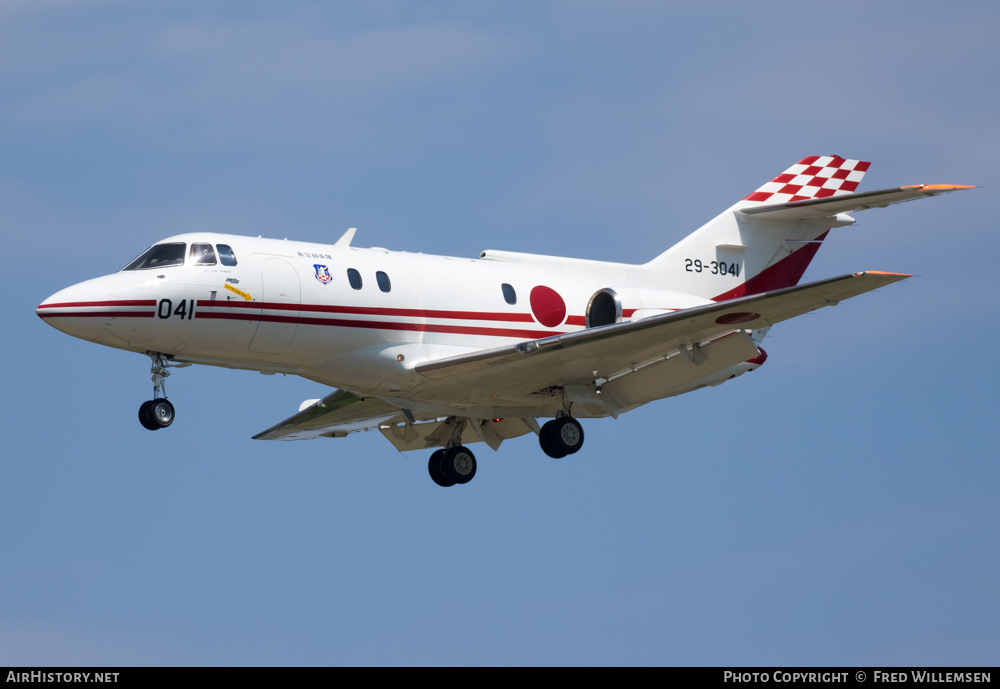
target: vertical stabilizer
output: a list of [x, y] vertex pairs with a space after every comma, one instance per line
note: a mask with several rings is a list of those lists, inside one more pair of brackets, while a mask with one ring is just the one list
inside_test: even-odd
[[831, 216], [808, 219], [778, 220], [739, 213], [745, 209], [819, 199], [854, 193], [871, 163], [864, 161], [847, 159], [837, 156], [810, 156], [794, 164], [646, 265], [659, 276], [663, 288], [691, 294], [718, 301], [790, 286], [798, 283], [830, 228], [854, 222], [849, 218]]
[[823, 198], [851, 193], [856, 190], [863, 176], [870, 166], [870, 162], [844, 159], [838, 156], [810, 156], [797, 163], [746, 197], [743, 201], [764, 204], [786, 203], [816, 198]]

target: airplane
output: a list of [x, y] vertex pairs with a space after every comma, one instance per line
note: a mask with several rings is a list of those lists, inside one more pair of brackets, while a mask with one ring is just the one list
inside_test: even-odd
[[854, 223], [853, 212], [975, 187], [963, 185], [914, 185], [867, 192], [855, 191], [871, 163], [837, 156], [807, 156], [647, 263], [639, 265], [490, 250], [473, 259], [353, 247], [354, 227], [332, 245], [201, 232], [176, 235], [157, 242], [116, 273], [79, 283], [51, 295], [35, 311], [47, 324], [75, 337], [150, 357], [154, 397], [139, 406], [139, 422], [152, 432], [172, 425], [176, 412], [164, 389], [170, 369], [198, 364], [295, 375], [335, 388], [322, 399], [306, 400], [295, 414], [253, 437], [265, 440], [337, 438], [376, 428], [400, 451], [433, 448], [427, 467], [433, 482], [445, 487], [468, 483], [477, 473], [477, 460], [467, 445], [482, 441], [496, 451], [503, 440], [535, 432], [543, 453], [557, 459], [580, 451], [585, 438], [580, 419], [615, 416], [653, 401], [720, 384], [760, 367], [768, 356], [759, 343], [777, 323], [910, 277], [889, 272], [857, 272], [800, 285], [802, 275], [830, 230]]

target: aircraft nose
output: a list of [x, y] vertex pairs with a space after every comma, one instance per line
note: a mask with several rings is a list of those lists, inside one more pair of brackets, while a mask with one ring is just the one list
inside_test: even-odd
[[77, 338], [93, 341], [97, 339], [104, 329], [109, 317], [108, 311], [107, 290], [92, 284], [88, 281], [60, 290], [43, 301], [36, 309], [36, 314], [52, 327]]

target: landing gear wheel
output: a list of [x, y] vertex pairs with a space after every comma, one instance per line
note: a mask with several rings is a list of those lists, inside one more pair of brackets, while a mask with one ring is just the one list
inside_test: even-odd
[[555, 424], [552, 434], [555, 444], [560, 446], [568, 454], [573, 454], [581, 449], [584, 441], [584, 434], [582, 426], [577, 420], [569, 416], [558, 417], [554, 422]]
[[166, 398], [159, 398], [142, 403], [140, 407], [139, 412], [139, 419], [141, 424], [149, 430], [156, 430], [170, 426], [175, 418], [175, 413], [174, 406]]
[[438, 485], [444, 487], [449, 487], [455, 485], [456, 481], [448, 478], [442, 470], [441, 462], [446, 451], [442, 449], [434, 452], [430, 457], [428, 464], [428, 469], [431, 479]]
[[445, 450], [440, 464], [442, 472], [446, 477], [458, 484], [468, 483], [475, 476], [477, 469], [477, 464], [474, 454], [464, 446], [458, 445]]
[[168, 427], [173, 423], [175, 416], [175, 409], [171, 402], [164, 398], [153, 399], [149, 412], [150, 417], [162, 428]]
[[539, 438], [540, 445], [546, 454], [554, 458], [561, 458], [579, 451], [583, 445], [584, 437], [582, 426], [573, 418], [569, 416], [562, 416], [546, 423], [542, 426]]
[[170, 426], [173, 422], [175, 417], [175, 410], [173, 405], [166, 399], [165, 380], [170, 374], [168, 368], [173, 367], [190, 365], [189, 363], [179, 364], [170, 364], [167, 355], [157, 352], [146, 351], [146, 355], [150, 358], [152, 364], [151, 369], [154, 399], [144, 402], [140, 407], [138, 415], [140, 423], [148, 430], [156, 430]]
[[567, 453], [558, 449], [551, 439], [553, 426], [556, 421], [552, 420], [545, 423], [541, 428], [539, 435], [539, 443], [544, 453], [550, 457], [558, 459], [566, 456]]
[[150, 400], [143, 403], [142, 404], [139, 409], [138, 416], [141, 425], [148, 430], [152, 431], [159, 430], [160, 427], [150, 415], [149, 410], [154, 401]]

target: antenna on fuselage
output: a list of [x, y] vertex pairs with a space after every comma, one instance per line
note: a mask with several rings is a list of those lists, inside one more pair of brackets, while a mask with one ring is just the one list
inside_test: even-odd
[[350, 246], [352, 240], [358, 228], [351, 227], [335, 242], [335, 246], [342, 246], [346, 247]]

